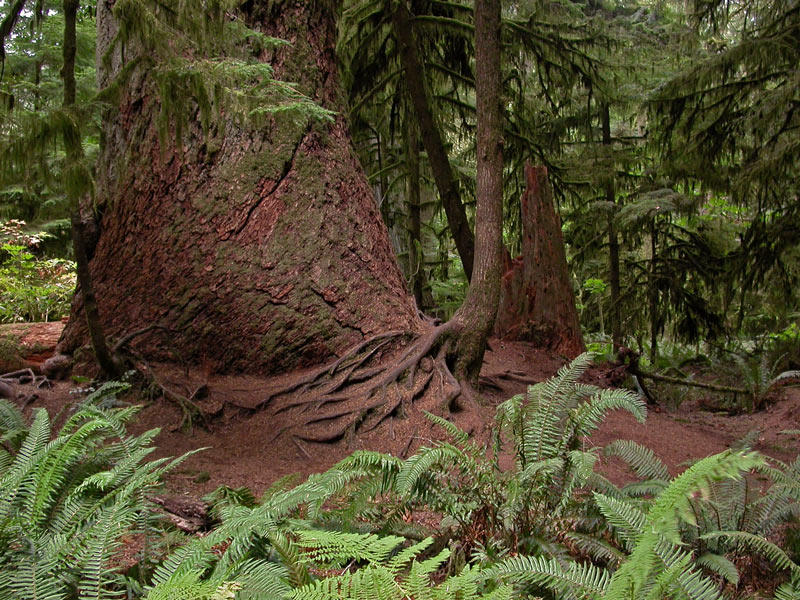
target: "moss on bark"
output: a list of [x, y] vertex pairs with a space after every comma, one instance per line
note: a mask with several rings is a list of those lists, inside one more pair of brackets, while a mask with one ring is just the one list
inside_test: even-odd
[[[339, 114], [333, 123], [296, 122], [279, 115], [259, 129], [245, 129], [227, 120], [214, 131], [212, 153], [199, 123], [185, 129], [181, 147], [163, 146], [154, 121], [159, 108], [152, 84], [144, 74], [130, 79], [118, 111], [108, 117], [100, 166], [100, 197], [105, 199], [100, 239], [91, 266], [106, 327], [116, 335], [156, 322], [177, 331], [166, 337], [155, 332], [136, 341], [141, 352], [152, 358], [201, 359], [222, 371], [246, 370], [267, 373], [323, 362], [370, 334], [397, 329], [417, 331], [421, 328], [412, 299], [407, 292], [365, 176], [350, 146], [332, 48], [335, 40], [333, 17], [316, 3], [289, 2], [246, 5], [252, 25], [267, 34], [290, 40], [293, 45], [268, 53], [278, 78], [294, 81], [317, 102]], [[61, 343], [62, 350], [73, 350], [87, 340], [80, 319], [72, 318]], [[113, 27], [106, 11], [98, 16], [98, 27]], [[77, 302], [72, 317], [83, 309]]]

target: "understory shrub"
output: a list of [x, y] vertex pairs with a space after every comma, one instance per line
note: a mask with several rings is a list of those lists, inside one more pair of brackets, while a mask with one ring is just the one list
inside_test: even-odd
[[38, 259], [32, 251], [42, 239], [42, 234], [38, 236], [22, 233], [22, 221], [4, 223], [0, 232], [0, 322], [49, 321], [60, 319], [68, 314], [75, 285], [75, 266], [73, 262], [65, 259]]
[[[36, 409], [30, 426], [26, 423], [17, 407], [0, 398], [0, 598], [12, 600], [78, 598], [82, 600], [118, 597], [126, 587], [123, 574], [111, 567], [124, 539], [138, 534], [146, 551], [152, 530], [153, 506], [147, 498], [159, 483], [160, 476], [185, 458], [144, 461], [155, 448], [150, 444], [159, 431], [152, 430], [137, 436], [128, 435], [124, 426], [138, 413], [137, 407], [103, 408], [104, 402], [127, 386], [119, 384], [106, 384], [87, 398], [56, 434], [52, 435], [50, 418], [44, 409]], [[138, 560], [146, 563], [149, 557], [141, 555]]]

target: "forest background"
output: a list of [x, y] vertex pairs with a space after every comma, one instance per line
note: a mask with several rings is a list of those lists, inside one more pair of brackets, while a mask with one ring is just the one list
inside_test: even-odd
[[[800, 10], [796, 2], [486, 2], [267, 2], [154, 5], [140, 2], [3, 2], [2, 40], [0, 209], [4, 220], [0, 313], [6, 322], [58, 319], [74, 311], [64, 346], [89, 348], [101, 371], [118, 378], [138, 355], [158, 359], [171, 352], [157, 330], [182, 325], [171, 341], [195, 365], [208, 359], [209, 340], [220, 337], [219, 311], [201, 317], [191, 300], [207, 291], [169, 275], [162, 283], [171, 290], [160, 321], [141, 317], [159, 311], [151, 280], [157, 264], [128, 279], [119, 266], [138, 264], [135, 252], [170, 255], [170, 244], [114, 234], [115, 225], [135, 219], [164, 232], [181, 202], [210, 182], [193, 166], [212, 163], [215, 180], [227, 177], [217, 166], [231, 161], [241, 170], [225, 182], [233, 190], [244, 165], [241, 148], [258, 144], [258, 129], [277, 149], [273, 161], [258, 153], [275, 193], [324, 175], [299, 163], [308, 155], [326, 171], [356, 172], [363, 168], [370, 183], [367, 196], [387, 228], [395, 258], [377, 252], [376, 262], [395, 261], [379, 293], [355, 289], [387, 314], [362, 327], [356, 359], [386, 358], [371, 374], [376, 386], [361, 390], [357, 364], [336, 383], [358, 391], [357, 405], [328, 414], [318, 433], [319, 419], [300, 423], [312, 441], [337, 440], [365, 424], [364, 406], [402, 375], [415, 398], [432, 392], [421, 371], [442, 374], [441, 393], [452, 410], [473, 408], [480, 364], [497, 308], [502, 259], [501, 240], [509, 258], [524, 248], [525, 162], [546, 166], [561, 227], [569, 281], [587, 347], [611, 360], [623, 345], [642, 355], [635, 367], [686, 383], [712, 373], [728, 410], [753, 411], [768, 403], [775, 379], [800, 364], [797, 168]], [[622, 546], [638, 557], [654, 550], [656, 541], [629, 531], [627, 542], [591, 551], [608, 572], [571, 571], [571, 584], [614, 597], [624, 589], [673, 590], [690, 555], [664, 559], [663, 573], [642, 559], [623, 561]], [[285, 333], [253, 363], [263, 374], [321, 363], [357, 340], [346, 330], [365, 317], [364, 307], [348, 306], [329, 338], [311, 317], [308, 334]], [[589, 459], [570, 454], [574, 440], [552, 441], [555, 456], [527, 456], [525, 442], [516, 445], [523, 479], [532, 476], [525, 463], [551, 459], [548, 484], [560, 486], [564, 510]], [[543, 576], [514, 575], [512, 565], [502, 562], [515, 584], [568, 595], [565, 583], [555, 584], [566, 560], [514, 566]], [[176, 583], [190, 571], [221, 595], [235, 576], [164, 566], [154, 584]], [[241, 371], [245, 356], [232, 340], [248, 330], [232, 319], [231, 345], [223, 344], [211, 371]], [[745, 454], [718, 460], [691, 485], [699, 486], [759, 463]], [[702, 566], [724, 581], [693, 591], [698, 598], [733, 584], [733, 570], [715, 558]], [[286, 291], [289, 305], [315, 293], [329, 306], [344, 305], [335, 282], [323, 290]], [[474, 466], [476, 454], [437, 445], [443, 475], [450, 460]], [[512, 593], [494, 574], [470, 581], [483, 594]], [[308, 382], [328, 404], [335, 391], [315, 373]], [[287, 15], [309, 16], [307, 48]], [[399, 398], [376, 406], [378, 424], [405, 403]], [[410, 479], [401, 477], [394, 492], [427, 497]], [[387, 353], [399, 318], [408, 345]], [[240, 208], [232, 200], [201, 209], [211, 222], [227, 207]], [[131, 189], [153, 205], [146, 209], [120, 200]], [[74, 301], [71, 259], [76, 260], [81, 293]], [[282, 267], [265, 254], [257, 261], [278, 276]], [[472, 505], [461, 525], [488, 518]], [[97, 572], [98, 592], [120, 582]], [[678, 525], [660, 521], [666, 539], [674, 542]], [[639, 410], [625, 393], [607, 402]], [[390, 479], [405, 467], [377, 461]], [[385, 302], [400, 286], [414, 299]], [[768, 546], [771, 560], [786, 569], [779, 547]], [[576, 407], [583, 389], [569, 375], [569, 384]], [[240, 235], [256, 207], [229, 229]], [[380, 247], [381, 233], [369, 233], [364, 247]], [[614, 511], [600, 497], [596, 507], [607, 520]], [[39, 416], [30, 430], [43, 440], [44, 425]], [[337, 144], [357, 150], [358, 168]], [[314, 543], [302, 536], [291, 541], [306, 551]], [[102, 11], [113, 18], [114, 30], [100, 25]], [[497, 24], [480, 29], [483, 9]], [[290, 581], [298, 590], [314, 572]], [[656, 508], [661, 489], [646, 490]], [[355, 226], [356, 231], [373, 226], [369, 216]], [[93, 278], [104, 323], [92, 298]], [[314, 219], [290, 215], [301, 227]], [[542, 389], [549, 402], [558, 396], [551, 388]], [[111, 345], [102, 327], [118, 336]], [[506, 539], [498, 547], [520, 549]], [[426, 316], [418, 323], [413, 304]], [[530, 533], [531, 523], [513, 523]], [[178, 191], [163, 192], [165, 180]]]

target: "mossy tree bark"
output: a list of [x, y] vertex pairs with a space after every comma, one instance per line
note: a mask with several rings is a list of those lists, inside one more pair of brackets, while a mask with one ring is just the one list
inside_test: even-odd
[[[404, 282], [367, 181], [351, 147], [334, 57], [335, 29], [333, 10], [324, 3], [300, 0], [252, 1], [242, 7], [251, 27], [291, 42], [259, 57], [271, 63], [277, 78], [299, 83], [301, 91], [337, 115], [333, 123], [298, 121], [278, 113], [264, 128], [252, 129], [233, 122], [216, 125], [207, 136], [198, 125], [186, 127], [179, 142], [162, 143], [156, 125], [160, 99], [148, 71], [134, 71], [120, 91], [120, 107], [106, 119], [97, 183], [102, 212], [100, 234], [90, 265], [106, 328], [122, 340], [145, 328], [135, 341], [137, 357], [148, 362], [178, 359], [227, 373], [245, 371], [258, 375], [293, 372], [274, 378], [248, 410], [272, 410], [300, 440], [330, 441], [373, 428], [422, 398], [430, 411], [447, 406], [464, 390], [447, 365], [454, 364], [462, 380], [476, 381], [496, 303], [500, 258], [502, 167], [499, 112], [499, 37], [490, 60], [495, 73], [478, 88], [488, 93], [480, 107], [490, 119], [479, 124], [478, 218], [480, 223], [478, 273], [464, 308], [450, 322], [436, 327], [420, 316]], [[88, 337], [78, 297], [59, 349], [68, 353], [85, 344]], [[98, 56], [105, 55], [115, 27], [106, 1], [98, 3]], [[121, 52], [99, 62], [101, 83], [110, 84], [123, 65]], [[499, 11], [490, 28], [499, 36]]]
[[513, 260], [511, 266], [503, 276], [501, 300], [497, 319], [496, 332], [498, 336], [508, 339], [524, 340], [574, 359], [584, 348], [574, 294], [569, 277], [560, 220], [555, 210], [552, 191], [545, 167], [525, 166], [527, 188], [522, 198], [522, 216], [523, 232], [522, 257]]
[[[612, 344], [615, 352], [622, 348], [622, 337], [620, 299], [620, 272], [619, 239], [615, 224], [616, 214], [616, 197], [614, 169], [612, 164], [611, 171], [604, 183], [606, 200], [609, 204], [608, 215], [609, 263], [609, 273], [611, 300], [611, 318]], [[602, 144], [610, 149], [612, 141], [611, 136], [609, 105], [605, 102], [602, 106]]]
[[[292, 45], [266, 51], [261, 58], [273, 64], [277, 79], [296, 82], [305, 94], [338, 114], [333, 123], [297, 121], [294, 115], [275, 115], [265, 128], [251, 129], [227, 121], [205, 135], [198, 125], [187, 128], [179, 144], [159, 139], [156, 123], [161, 108], [153, 81], [143, 69], [133, 74], [122, 89], [119, 108], [108, 118], [98, 172], [98, 197], [102, 214], [100, 236], [90, 265], [105, 327], [116, 336], [155, 323], [175, 331], [167, 337], [155, 330], [137, 339], [137, 350], [152, 359], [178, 357], [187, 361], [201, 361], [217, 370], [271, 373], [324, 362], [371, 335], [396, 330], [419, 332], [424, 328], [405, 286], [365, 176], [351, 148], [335, 62], [335, 21], [325, 3], [286, 0], [282, 2], [250, 2], [244, 6], [249, 25], [268, 35], [288, 40]], [[82, 304], [78, 301], [60, 344], [63, 351], [74, 351], [87, 340]], [[108, 48], [116, 26], [107, 3], [98, 3], [98, 40]], [[100, 81], [109, 84], [123, 66], [120, 54], [109, 62], [99, 58]]]

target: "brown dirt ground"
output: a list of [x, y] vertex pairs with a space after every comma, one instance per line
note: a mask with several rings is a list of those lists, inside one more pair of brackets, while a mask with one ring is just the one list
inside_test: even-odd
[[[196, 376], [189, 378], [207, 383], [209, 390], [203, 409], [218, 414], [207, 424], [181, 429], [182, 413], [175, 403], [161, 399], [147, 402], [132, 429], [138, 432], [159, 426], [163, 430], [156, 440], [159, 456], [178, 455], [201, 446], [209, 448], [185, 461], [171, 477], [168, 485], [174, 492], [201, 495], [220, 485], [247, 486], [260, 495], [276, 478], [293, 473], [303, 475], [324, 470], [356, 449], [374, 449], [401, 455], [428, 443], [439, 434], [415, 408], [405, 419], [393, 419], [368, 435], [332, 444], [318, 444], [289, 440], [286, 435], [273, 439], [282, 426], [280, 419], [264, 410], [254, 411], [247, 409], [276, 382], [251, 376]], [[755, 449], [781, 460], [793, 460], [798, 454], [800, 436], [780, 432], [800, 429], [800, 388], [787, 387], [764, 412], [732, 416], [704, 409], [706, 399], [695, 393], [685, 401], [652, 410], [643, 426], [626, 413], [613, 412], [586, 445], [604, 445], [616, 439], [631, 439], [651, 447], [676, 475], [691, 460], [722, 451], [754, 429], [760, 432]], [[526, 389], [527, 381], [540, 381], [554, 374], [566, 361], [523, 343], [492, 340], [482, 371], [482, 379], [494, 385], [487, 385], [482, 413], [457, 413], [452, 418], [460, 427], [484, 436], [498, 403]], [[34, 368], [51, 352], [63, 326], [62, 322], [0, 326], [0, 335], [13, 334], [21, 339], [24, 361]], [[73, 382], [59, 382], [50, 390], [41, 390], [26, 410], [44, 406], [54, 415], [78, 401]], [[186, 394], [192, 387], [177, 368], [157, 368], [161, 382]], [[622, 464], [607, 460], [600, 466], [614, 481], [621, 482], [630, 477]], [[603, 386], [606, 371], [597, 366], [586, 375], [590, 381]], [[422, 406], [433, 411], [436, 406]]]

